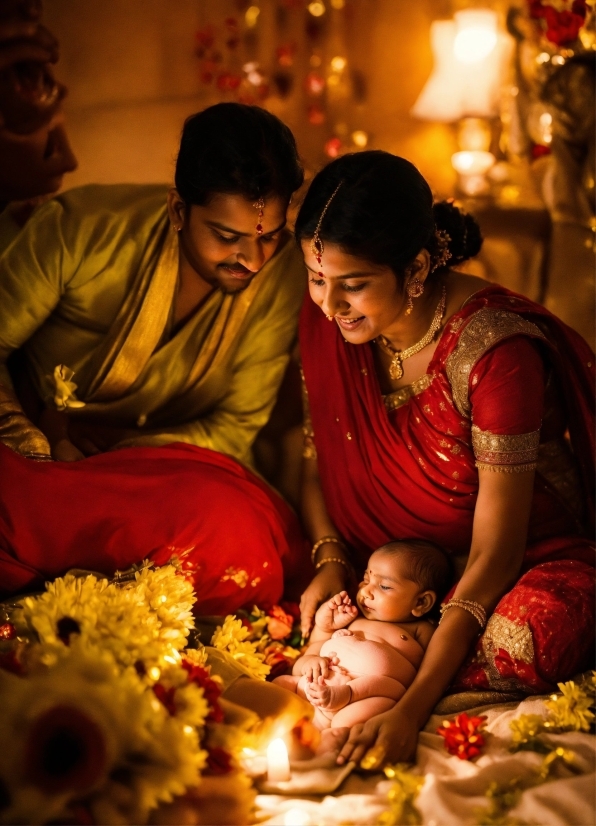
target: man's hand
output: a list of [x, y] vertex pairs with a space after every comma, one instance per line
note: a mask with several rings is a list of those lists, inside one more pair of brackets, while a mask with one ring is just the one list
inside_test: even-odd
[[337, 630], [342, 629], [353, 621], [358, 616], [358, 609], [353, 604], [347, 592], [343, 590], [321, 605], [317, 611], [315, 617], [315, 625], [321, 630], [327, 633], [332, 633]]

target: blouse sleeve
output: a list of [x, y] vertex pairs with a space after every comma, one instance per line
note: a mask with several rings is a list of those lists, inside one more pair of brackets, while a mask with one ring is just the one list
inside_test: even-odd
[[544, 397], [546, 378], [544, 365], [538, 344], [525, 336], [514, 336], [493, 347], [476, 364], [470, 374], [469, 391], [472, 419], [472, 444], [478, 468], [501, 472], [519, 472], [536, 469], [544, 404]]

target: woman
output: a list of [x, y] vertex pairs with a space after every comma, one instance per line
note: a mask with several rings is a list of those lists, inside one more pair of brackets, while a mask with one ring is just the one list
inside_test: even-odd
[[[555, 683], [590, 665], [594, 645], [593, 544], [588, 540], [593, 522], [593, 354], [579, 336], [538, 305], [503, 288], [451, 269], [479, 251], [481, 238], [475, 221], [449, 204], [433, 204], [429, 186], [411, 163], [384, 152], [365, 152], [335, 160], [314, 179], [295, 226], [309, 272], [309, 291], [300, 320], [301, 351], [310, 418], [306, 427], [303, 509], [317, 573], [301, 599], [303, 631], [309, 631], [317, 604], [350, 584], [350, 566], [360, 573], [369, 551], [393, 539], [416, 537], [436, 542], [451, 551], [460, 577], [414, 682], [394, 709], [353, 728], [338, 760], [360, 759], [373, 743], [392, 760], [411, 760], [419, 731], [446, 690], [514, 688], [530, 693], [549, 691]], [[371, 589], [387, 590], [392, 583], [379, 581]]]

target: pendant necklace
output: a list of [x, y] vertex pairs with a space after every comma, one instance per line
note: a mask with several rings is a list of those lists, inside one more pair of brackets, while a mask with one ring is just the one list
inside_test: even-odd
[[392, 380], [398, 380], [402, 377], [404, 372], [402, 362], [406, 359], [416, 354], [430, 344], [441, 325], [446, 307], [446, 286], [443, 286], [441, 297], [430, 326], [426, 334], [416, 343], [406, 349], [400, 350], [394, 348], [388, 340], [382, 335], [378, 336], [375, 341], [385, 352], [392, 356], [392, 360], [389, 366], [389, 375]]

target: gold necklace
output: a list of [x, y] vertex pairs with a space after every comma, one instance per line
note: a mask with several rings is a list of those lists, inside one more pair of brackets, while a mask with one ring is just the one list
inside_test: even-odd
[[418, 353], [432, 341], [442, 322], [446, 307], [446, 287], [443, 285], [441, 298], [437, 307], [429, 329], [425, 335], [416, 343], [406, 349], [400, 350], [394, 348], [388, 340], [382, 335], [378, 336], [375, 341], [386, 352], [392, 356], [392, 360], [389, 367], [389, 375], [391, 379], [396, 380], [400, 379], [403, 375], [404, 371], [402, 362], [406, 359]]

